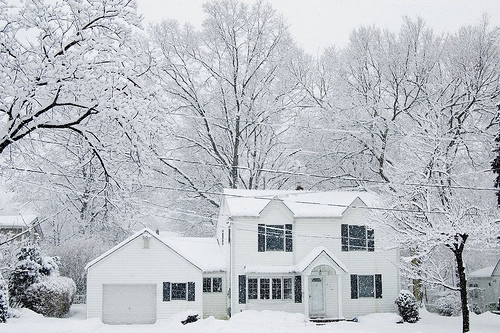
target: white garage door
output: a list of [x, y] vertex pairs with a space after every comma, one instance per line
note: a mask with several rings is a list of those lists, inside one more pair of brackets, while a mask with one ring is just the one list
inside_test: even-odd
[[130, 284], [108, 285], [103, 285], [103, 315], [102, 319], [105, 324], [150, 324], [156, 322], [156, 285], [152, 284]]

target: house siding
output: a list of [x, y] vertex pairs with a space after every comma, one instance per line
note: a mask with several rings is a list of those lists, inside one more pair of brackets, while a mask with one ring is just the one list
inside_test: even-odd
[[212, 316], [218, 319], [228, 319], [227, 300], [227, 281], [226, 276], [224, 271], [219, 273], [204, 273], [202, 278], [222, 278], [222, 292], [203, 292], [203, 307], [204, 311], [203, 316], [205, 318]]
[[[173, 314], [190, 309], [196, 311], [201, 315], [203, 310], [202, 297], [202, 275], [200, 269], [192, 264], [154, 237], [149, 238], [149, 248], [144, 248], [143, 236], [140, 235], [116, 250], [109, 255], [88, 268], [87, 285], [87, 318], [102, 317], [102, 296], [104, 284], [156, 284], [157, 319], [167, 318]], [[163, 302], [163, 282], [180, 283], [195, 282], [195, 301], [174, 300], [167, 302]]]

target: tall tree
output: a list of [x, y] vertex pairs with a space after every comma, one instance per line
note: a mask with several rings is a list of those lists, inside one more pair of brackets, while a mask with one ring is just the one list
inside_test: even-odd
[[222, 187], [239, 188], [254, 188], [277, 187], [281, 184], [273, 173], [265, 173], [265, 169], [274, 170], [282, 167], [289, 154], [286, 150], [286, 144], [280, 140], [281, 134], [287, 130], [290, 117], [286, 92], [290, 89], [283, 75], [290, 51], [293, 46], [282, 18], [266, 3], [259, 1], [250, 6], [238, 1], [209, 1], [204, 6], [206, 17], [201, 32], [189, 26], [180, 28], [176, 22], [165, 22], [152, 28], [152, 34], [157, 53], [156, 82], [163, 90], [165, 110], [164, 124], [172, 123], [176, 125], [165, 130], [173, 140], [170, 145], [155, 145], [154, 149], [162, 165], [158, 171], [172, 173], [179, 186], [191, 191], [215, 207], [219, 204], [210, 191], [219, 192]]

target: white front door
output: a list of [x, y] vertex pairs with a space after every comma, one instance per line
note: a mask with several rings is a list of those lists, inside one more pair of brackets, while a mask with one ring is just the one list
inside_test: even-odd
[[323, 280], [323, 278], [318, 276], [310, 276], [310, 300], [309, 304], [310, 308], [310, 316], [312, 317], [324, 315], [325, 310], [324, 303]]

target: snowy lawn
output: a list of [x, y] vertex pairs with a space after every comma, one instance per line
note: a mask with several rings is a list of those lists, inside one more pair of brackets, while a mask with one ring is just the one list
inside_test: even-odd
[[[364, 333], [373, 332], [396, 333], [444, 333], [461, 332], [461, 317], [441, 317], [421, 310], [421, 320], [415, 324], [397, 324], [399, 316], [392, 314], [374, 314], [360, 317], [358, 322], [345, 322], [331, 323], [321, 326], [309, 323], [302, 314], [289, 314], [280, 312], [262, 311], [248, 311], [235, 315], [228, 321], [223, 321], [210, 318], [183, 326], [179, 319], [159, 320], [155, 325], [129, 325], [125, 326], [105, 325], [98, 319], [85, 320], [85, 305], [75, 305], [72, 309], [69, 317], [64, 319], [46, 318], [28, 310], [22, 310], [20, 318], [12, 318], [5, 324], [0, 324], [0, 332], [19, 333], [41, 332], [46, 333], [76, 333], [80, 332], [119, 333], [150, 333], [161, 332], [212, 333], [228, 333], [232, 332], [245, 333], [249, 332], [298, 333], [332, 332], [339, 333]], [[486, 313], [481, 315], [471, 314], [471, 333], [500, 333], [500, 315]]]

